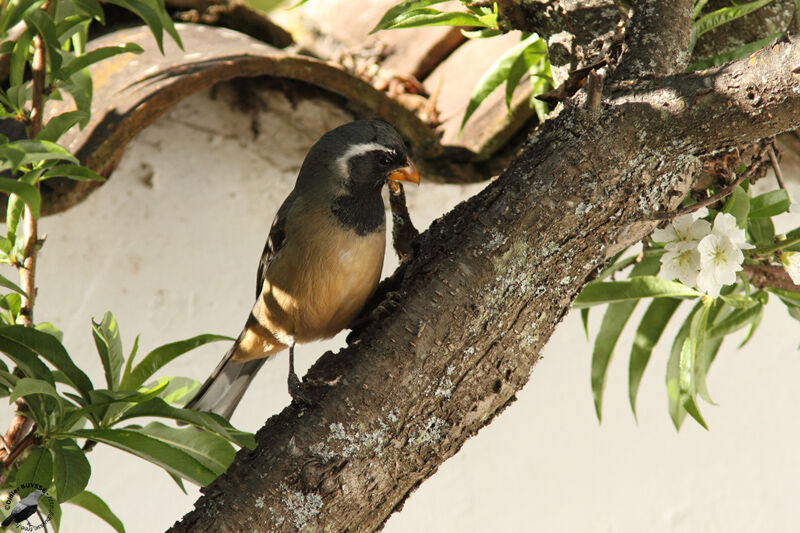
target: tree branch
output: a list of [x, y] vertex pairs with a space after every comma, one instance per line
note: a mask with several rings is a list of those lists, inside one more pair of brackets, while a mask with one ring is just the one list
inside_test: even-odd
[[[698, 158], [712, 150], [773, 135], [800, 125], [800, 95], [796, 90], [799, 76], [791, 71], [800, 59], [800, 46], [784, 43], [758, 53], [751, 66], [747, 60], [702, 75], [688, 74], [640, 83], [630, 82], [607, 99], [599, 115], [566, 105], [558, 116], [543, 124], [510, 167], [484, 190], [437, 221], [420, 238], [419, 252], [407, 265], [400, 284], [401, 305], [382, 321], [368, 325], [353, 344], [336, 355], [327, 353], [309, 370], [309, 379], [340, 380], [337, 385], [313, 391], [317, 404], [302, 411], [293, 405], [271, 418], [257, 435], [257, 450], [241, 450], [228, 472], [206, 488], [196, 507], [171, 531], [276, 531], [302, 528], [365, 531], [376, 529], [425, 478], [508, 405], [526, 382], [544, 344], [580, 289], [615, 251], [650, 234], [652, 213], [677, 206], [701, 166]], [[757, 122], [750, 92], [760, 95]]]

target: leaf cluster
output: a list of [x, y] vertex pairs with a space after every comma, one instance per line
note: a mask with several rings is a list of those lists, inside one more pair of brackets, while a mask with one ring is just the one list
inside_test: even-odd
[[[655, 348], [670, 322], [676, 320], [678, 308], [688, 301], [695, 302], [683, 317], [670, 347], [665, 376], [669, 414], [676, 428], [680, 428], [687, 414], [707, 429], [707, 425], [700, 412], [697, 397], [714, 405], [706, 384], [707, 374], [725, 339], [743, 329], [747, 331], [738, 346], [742, 347], [751, 340], [762, 319], [764, 307], [773, 293], [784, 304], [792, 317], [800, 320], [800, 286], [797, 292], [769, 286], [754, 287], [745, 271], [741, 272], [736, 283], [723, 288], [719, 298], [713, 299], [679, 282], [658, 277], [661, 256], [666, 252], [661, 244], [651, 242], [642, 253], [632, 255], [621, 252], [596, 280], [587, 285], [574, 302], [574, 307], [580, 309], [586, 335], [590, 337], [588, 327], [589, 307], [608, 304], [599, 329], [594, 337], [591, 367], [591, 385], [597, 417], [601, 419], [602, 403], [607, 371], [620, 336], [639, 303], [645, 300], [649, 302], [638, 324], [630, 350], [628, 376], [629, 402], [636, 417], [636, 400], [643, 375]], [[746, 228], [747, 240], [756, 246], [745, 259], [745, 265], [781, 265], [780, 253], [797, 249], [800, 242], [800, 228], [783, 235], [777, 235], [772, 218], [788, 211], [790, 206], [788, 194], [782, 188], [754, 196], [745, 182], [733, 190], [721, 210], [734, 216], [739, 227]], [[614, 279], [624, 271], [628, 271], [626, 279]], [[708, 216], [713, 219], [714, 210]]]

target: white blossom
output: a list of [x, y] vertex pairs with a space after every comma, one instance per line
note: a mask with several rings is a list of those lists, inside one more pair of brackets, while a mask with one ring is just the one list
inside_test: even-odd
[[692, 214], [686, 214], [676, 218], [663, 229], [656, 229], [653, 234], [653, 241], [666, 243], [665, 248], [670, 251], [677, 251], [683, 248], [685, 243], [695, 244], [710, 232], [711, 226], [707, 221], [699, 219], [695, 220]]
[[744, 257], [739, 246], [726, 235], [713, 232], [702, 239], [698, 244], [698, 250], [700, 257], [700, 271], [697, 277], [697, 285], [699, 289], [707, 293], [710, 297], [715, 298], [719, 296], [722, 286], [733, 284], [736, 280], [736, 272], [742, 269], [742, 264]]
[[800, 285], [800, 253], [796, 252], [785, 252], [781, 252], [781, 261], [783, 264], [786, 271], [795, 285]]
[[751, 244], [746, 242], [745, 230], [738, 227], [735, 217], [727, 213], [718, 213], [715, 218], [712, 233], [720, 236], [724, 236], [728, 238], [740, 249], [750, 249], [755, 247]]
[[695, 243], [684, 242], [673, 250], [669, 250], [664, 253], [661, 258], [662, 267], [661, 265], [660, 275], [664, 278], [672, 280], [677, 278], [682, 283], [693, 288], [696, 284], [696, 280], [700, 267], [700, 256]]

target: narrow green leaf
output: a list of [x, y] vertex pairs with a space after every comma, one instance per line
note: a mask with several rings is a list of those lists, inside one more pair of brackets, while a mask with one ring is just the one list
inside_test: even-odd
[[[116, 319], [111, 312], [106, 312], [102, 321], [98, 323], [92, 320], [92, 331], [98, 353], [100, 356], [105, 375], [107, 385], [110, 390], [117, 390], [120, 384], [121, 370], [124, 363], [124, 358], [122, 350], [122, 344]], [[123, 388], [134, 389], [137, 387], [124, 387]]]
[[[371, 30], [370, 34], [374, 33], [380, 30], [387, 29], [396, 21], [401, 18], [407, 13], [414, 10], [445, 2], [447, 0], [406, 0], [389, 9], [383, 16], [376, 26]], [[302, 4], [297, 4], [295, 7]]]
[[[90, 116], [93, 91], [93, 84], [92, 79], [88, 71], [83, 70], [76, 73], [66, 81], [62, 81], [61, 86], [63, 90], [71, 94], [75, 103], [77, 110], [87, 113], [87, 117]], [[80, 127], [84, 127], [88, 124], [89, 118], [84, 121], [80, 122]]]
[[27, 296], [27, 294], [17, 285], [0, 274], [0, 286], [14, 291], [22, 295]]
[[51, 118], [42, 129], [35, 139], [46, 141], [55, 142], [74, 125], [82, 121], [86, 121], [89, 117], [85, 111], [69, 111]]
[[94, 514], [111, 526], [117, 533], [125, 533], [125, 529], [121, 520], [114, 514], [103, 500], [93, 493], [88, 491], [84, 491], [73, 497], [68, 503], [81, 507]]
[[750, 218], [760, 218], [771, 217], [786, 212], [790, 204], [788, 193], [784, 189], [779, 189], [762, 194], [751, 199], [750, 204]]
[[210, 342], [223, 341], [233, 341], [231, 337], [209, 334], [200, 335], [184, 340], [175, 342], [158, 347], [152, 351], [138, 364], [133, 369], [122, 381], [121, 388], [126, 389], [135, 389], [139, 387], [156, 372], [165, 365], [179, 356], [195, 348]]
[[524, 75], [532, 69], [536, 65], [547, 58], [546, 43], [540, 38], [533, 40], [519, 55], [512, 65], [508, 73], [506, 81], [506, 102], [507, 108], [510, 113], [512, 98], [515, 90]]
[[756, 51], [760, 50], [769, 45], [784, 34], [783, 29], [756, 41], [739, 46], [733, 49], [708, 58], [703, 59], [692, 64], [687, 67], [688, 72], [705, 70], [709, 68], [723, 65], [736, 60], [741, 59]]
[[636, 399], [643, 374], [651, 357], [653, 350], [669, 321], [680, 304], [681, 300], [673, 298], [654, 299], [646, 311], [637, 329], [632, 346], [629, 365], [629, 398], [634, 417], [636, 417]]
[[33, 10], [26, 15], [25, 21], [29, 28], [35, 28], [41, 37], [48, 50], [47, 56], [50, 72], [58, 72], [61, 66], [60, 44], [58, 39], [54, 22], [48, 13], [43, 10]]
[[0, 352], [5, 354], [18, 366], [25, 376], [42, 379], [54, 385], [55, 383], [52, 373], [48, 367], [42, 363], [36, 353], [26, 346], [4, 335], [3, 332], [10, 328], [17, 328], [23, 326], [4, 326], [0, 328]]
[[[64, 373], [71, 383], [72, 387], [84, 398], [88, 398], [88, 392], [93, 389], [91, 381], [85, 373], [76, 366], [62, 344], [55, 336], [43, 331], [18, 325], [0, 327], [0, 341], [6, 339], [40, 355], [56, 368]], [[26, 374], [30, 377], [36, 377], [41, 379], [41, 376]], [[52, 383], [51, 379], [45, 380]]]
[[160, 398], [153, 398], [133, 406], [122, 413], [116, 423], [140, 417], [156, 417], [167, 418], [195, 425], [195, 426], [217, 434], [241, 447], [254, 448], [256, 444], [252, 434], [236, 429], [225, 419], [216, 414], [174, 407], [168, 404]]
[[[9, 196], [6, 215], [7, 237], [13, 244], [17, 239], [17, 232], [19, 224], [24, 212], [25, 202], [17, 195], [12, 193]], [[22, 290], [13, 289], [19, 292]]]
[[130, 353], [126, 361], [121, 380], [121, 383], [125, 383], [131, 373], [133, 364], [137, 353], [138, 353], [140, 335], [137, 335]]
[[678, 282], [664, 280], [656, 276], [642, 276], [620, 281], [602, 282], [593, 282], [587, 285], [573, 303], [573, 308], [582, 308], [597, 305], [652, 297], [657, 298], [671, 297], [676, 298], [693, 298], [701, 296], [701, 293]]
[[757, 0], [755, 1], [726, 7], [716, 10], [703, 16], [693, 24], [693, 39], [691, 45], [693, 50], [695, 40], [705, 33], [748, 14], [770, 3], [773, 0]]
[[704, 6], [705, 6], [708, 0], [696, 0], [695, 5], [693, 9], [693, 13], [692, 20], [697, 19], [700, 15]]
[[87, 485], [91, 475], [91, 466], [85, 454], [73, 439], [52, 439], [51, 444], [54, 457], [54, 481], [59, 502], [65, 502], [81, 493]]
[[[29, 456], [25, 458], [19, 466], [17, 474], [17, 483], [28, 483], [45, 487], [50, 487], [53, 477], [53, 460], [50, 451], [46, 448], [39, 446], [35, 446], [30, 449]], [[36, 488], [31, 487], [30, 493]]]
[[733, 215], [736, 219], [737, 225], [741, 228], [746, 227], [750, 206], [750, 199], [748, 194], [741, 184], [740, 186], [736, 187], [726, 203], [722, 211]]
[[[748, 330], [739, 346], [740, 349], [747, 344], [752, 338], [755, 332], [760, 324], [763, 317], [763, 306], [762, 309], [757, 316], [753, 319], [748, 328]], [[720, 344], [722, 339], [720, 338]]]
[[489, 17], [480, 17], [471, 13], [461, 12], [444, 12], [429, 8], [420, 8], [406, 12], [385, 29], [395, 29], [410, 28], [432, 26], [453, 26], [476, 27], [496, 28], [496, 18], [494, 21]]
[[714, 324], [708, 331], [707, 335], [709, 339], [721, 338], [730, 334], [748, 325], [761, 313], [763, 305], [758, 304], [751, 307], [742, 309], [737, 309], [724, 319]]
[[20, 164], [24, 165], [46, 161], [55, 160], [63, 160], [68, 161], [74, 164], [78, 164], [78, 160], [71, 154], [59, 145], [52, 142], [41, 140], [26, 140], [16, 140], [10, 145], [17, 146], [26, 152]]
[[43, 180], [55, 177], [65, 177], [77, 181], [96, 181], [103, 182], [105, 179], [90, 169], [82, 166], [65, 164], [52, 167], [46, 171], [41, 179]]
[[109, 445], [135, 455], [191, 482], [201, 486], [205, 486], [217, 477], [214, 472], [187, 453], [135, 429], [91, 429], [77, 430], [55, 436], [71, 438], [85, 438]]
[[0, 177], [0, 191], [11, 194], [12, 193], [18, 195], [30, 208], [35, 219], [39, 217], [41, 198], [38, 188], [33, 185], [20, 181], [8, 178], [4, 178]]
[[20, 0], [18, 1], [9, 1], [5, 3], [2, 10], [0, 10], [0, 35], [4, 35], [7, 30], [15, 26], [23, 20], [27, 12], [34, 9], [38, 9], [43, 2], [40, 0]]
[[537, 34], [532, 34], [507, 51], [494, 62], [483, 75], [478, 82], [471, 95], [460, 127], [462, 130], [466, 123], [482, 102], [509, 77], [510, 72], [514, 64], [527, 48], [540, 39]]
[[62, 68], [62, 76], [66, 77], [70, 77], [77, 72], [95, 63], [114, 56], [126, 53], [142, 54], [143, 50], [141, 47], [133, 43], [128, 43], [123, 45], [102, 47], [88, 52], [82, 55], [76, 57]]
[[754, 298], [744, 294], [739, 294], [733, 293], [726, 295], [721, 295], [720, 298], [728, 305], [737, 309], [747, 309], [760, 304], [760, 302]]
[[[29, 28], [16, 39], [16, 43], [10, 59], [9, 76], [9, 83], [11, 87], [23, 85], [26, 66], [31, 50], [31, 45], [35, 32], [32, 28]], [[23, 106], [16, 106], [20, 108]]]
[[589, 341], [590, 338], [588, 321], [589, 317], [589, 307], [584, 308], [580, 309], [580, 313], [582, 324], [587, 341]]
[[0, 147], [0, 161], [3, 161], [2, 166], [3, 169], [11, 170], [15, 170], [20, 166], [25, 155], [25, 151], [17, 146], [10, 144], [5, 144]]
[[700, 412], [698, 408], [694, 399], [690, 396], [684, 398], [683, 407], [687, 413], [699, 423], [703, 428], [707, 430], [709, 429]]
[[198, 431], [193, 428], [179, 428], [170, 427], [158, 422], [152, 422], [143, 427], [140, 431], [176, 449], [181, 450], [191, 456], [218, 476], [224, 472], [233, 460], [235, 456], [235, 449], [224, 439], [212, 433]]
[[183, 406], [188, 400], [192, 398], [200, 386], [200, 382], [191, 378], [176, 376], [178, 377], [162, 377], [157, 380], [157, 384], [164, 382], [168, 384], [158, 396], [169, 404], [173, 404]]
[[99, 1], [91, 0], [72, 0], [72, 2], [78, 9], [80, 11], [87, 15], [92, 17], [103, 25], [105, 25], [105, 20], [103, 10]]
[[504, 34], [502, 30], [490, 28], [478, 28], [480, 29], [473, 30], [461, 29], [460, 31], [463, 36], [469, 39], [484, 39], [499, 36]]
[[771, 218], [749, 218], [747, 224], [748, 231], [757, 246], [766, 246], [774, 243], [775, 235], [775, 229]]
[[673, 342], [670, 352], [670, 356], [667, 363], [666, 378], [666, 385], [668, 400], [668, 411], [677, 431], [679, 430], [687, 413], [681, 400], [680, 373], [680, 362], [681, 356], [685, 349], [691, 350], [691, 341], [689, 338], [689, 333], [693, 318], [702, 305], [702, 302], [698, 302], [692, 309], [684, 321]]
[[708, 355], [707, 331], [709, 322], [709, 318], [712, 308], [717, 309], [723, 306], [713, 304], [704, 305], [700, 313], [695, 316], [690, 333], [690, 337], [692, 340], [692, 386], [688, 392], [693, 400], [696, 394], [698, 394], [709, 403], [714, 404], [707, 389], [706, 379], [708, 370], [710, 366], [710, 361]]
[[[639, 300], [629, 300], [609, 305], [603, 318], [600, 329], [596, 337], [592, 356], [591, 371], [591, 384], [598, 422], [602, 420], [602, 399], [607, 371], [615, 346], [624, 327]], [[630, 273], [631, 279], [636, 279], [637, 276], [651, 275], [657, 272], [659, 268], [659, 262], [650, 258], [637, 264]]]

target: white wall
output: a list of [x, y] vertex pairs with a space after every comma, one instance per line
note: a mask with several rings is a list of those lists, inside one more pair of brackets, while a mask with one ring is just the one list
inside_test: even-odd
[[[800, 330], [777, 304], [768, 311], [758, 335], [745, 350], [723, 349], [709, 376], [709, 390], [720, 406], [700, 406], [712, 431], [707, 432], [689, 420], [677, 435], [667, 415], [664, 381], [665, 348], [656, 353], [640, 390], [638, 427], [627, 404], [627, 335], [611, 368], [602, 426], [595, 420], [589, 385], [590, 346], [585, 341], [577, 316], [569, 316], [557, 331], [520, 398], [417, 490], [385, 529], [390, 533], [425, 531], [668, 532], [765, 532], [797, 530], [800, 469], [797, 447], [800, 431], [795, 384], [800, 371]], [[207, 332], [237, 335], [254, 298], [255, 270], [274, 212], [291, 187], [305, 152], [320, 134], [350, 118], [325, 102], [303, 101], [295, 110], [280, 93], [266, 94], [267, 110], [258, 114], [262, 135], [254, 141], [250, 127], [252, 118], [203, 93], [189, 98], [134, 140], [110, 181], [70, 212], [41, 221], [48, 238], [39, 263], [37, 320], [54, 322], [65, 331], [65, 344], [98, 383], [103, 378], [91, 337], [89, 320], [111, 309], [118, 317], [126, 349], [141, 332], [141, 355], [160, 344]], [[162, 470], [100, 445], [91, 453], [94, 472], [89, 488], [104, 498], [132, 532], [162, 531], [189, 509], [199, 493], [193, 488], [186, 497]], [[285, 356], [267, 364], [232, 420], [237, 426], [253, 431], [287, 404]], [[409, 191], [411, 215], [420, 228], [480, 187], [437, 186], [423, 182], [418, 191]], [[228, 346], [217, 344], [194, 351], [167, 367], [165, 375], [186, 375], [203, 380]], [[111, 530], [82, 510], [65, 505], [63, 532]], [[341, 344], [341, 336], [331, 342], [300, 347], [298, 354], [302, 372], [320, 354]], [[383, 274], [395, 268], [393, 256]]]

